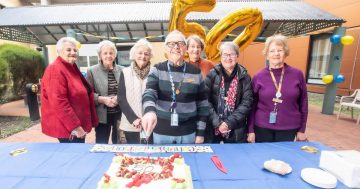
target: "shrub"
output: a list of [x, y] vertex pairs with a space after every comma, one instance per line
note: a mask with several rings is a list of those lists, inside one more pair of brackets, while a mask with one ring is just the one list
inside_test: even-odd
[[[26, 47], [14, 44], [4, 44], [0, 46], [0, 62], [3, 61], [8, 66], [3, 66], [5, 71], [6, 67], [10, 71], [9, 75], [10, 81], [6, 83], [8, 87], [12, 83], [12, 92], [15, 97], [21, 96], [21, 95], [25, 94], [25, 85], [28, 83], [37, 83], [39, 78], [41, 78], [43, 74], [45, 68], [42, 55], [37, 51]], [[6, 78], [6, 75], [3, 76]]]
[[10, 80], [9, 75], [9, 68], [7, 64], [4, 60], [0, 59], [0, 96], [2, 96], [6, 91], [8, 89]]

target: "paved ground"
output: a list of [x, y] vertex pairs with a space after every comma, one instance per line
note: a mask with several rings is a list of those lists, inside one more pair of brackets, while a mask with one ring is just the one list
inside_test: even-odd
[[[314, 106], [309, 105], [309, 114], [307, 130], [306, 132], [308, 136], [310, 141], [320, 142], [326, 145], [331, 146], [337, 149], [352, 149], [360, 151], [360, 125], [356, 125], [355, 120], [347, 117], [343, 114], [339, 121], [336, 119], [336, 115], [327, 115], [321, 114], [321, 108]], [[47, 136], [41, 133], [41, 128], [40, 124], [38, 124], [24, 131], [4, 139], [0, 139], [0, 142], [57, 142], [57, 140], [53, 138]], [[28, 110], [22, 101], [16, 101], [8, 104], [0, 105], [0, 115], [29, 116]], [[86, 143], [94, 143], [95, 139], [93, 130], [86, 139]]]

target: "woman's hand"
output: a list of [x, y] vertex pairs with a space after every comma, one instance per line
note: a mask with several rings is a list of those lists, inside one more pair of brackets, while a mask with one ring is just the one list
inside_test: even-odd
[[200, 144], [204, 143], [204, 137], [202, 136], [196, 136], [195, 140], [195, 144]]
[[85, 137], [87, 133], [83, 130], [84, 129], [80, 126], [76, 128], [71, 132], [74, 133], [77, 138], [83, 138], [81, 139], [85, 138]]
[[135, 128], [139, 129], [141, 126], [141, 119], [139, 118], [135, 120], [132, 124]]
[[111, 102], [114, 106], [114, 107], [118, 105], [118, 103], [117, 96], [111, 96], [110, 99], [111, 97]]
[[98, 102], [103, 104], [107, 106], [108, 107], [114, 107], [118, 105], [117, 98], [117, 96], [100, 96], [99, 95]]
[[219, 131], [222, 133], [226, 133], [230, 132], [228, 125], [224, 122], [222, 122], [219, 127]]
[[300, 141], [307, 142], [308, 140], [306, 135], [304, 134], [306, 133], [298, 132], [297, 131], [296, 140], [296, 141]]
[[249, 133], [247, 139], [248, 142], [251, 143], [255, 143], [255, 133]]

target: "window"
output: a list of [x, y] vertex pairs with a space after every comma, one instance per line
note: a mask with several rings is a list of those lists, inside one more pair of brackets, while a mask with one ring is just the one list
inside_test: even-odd
[[316, 35], [311, 37], [311, 48], [310, 61], [308, 75], [308, 83], [315, 84], [323, 84], [322, 79], [323, 76], [326, 75], [328, 68], [330, 57], [331, 48], [331, 44], [329, 39], [331, 36], [331, 34], [319, 34], [321, 35]]
[[122, 50], [124, 51], [118, 51], [117, 55], [117, 59], [120, 66], [122, 66], [126, 67], [130, 66], [131, 60], [130, 62], [129, 56], [129, 52], [131, 51], [127, 50]]
[[88, 63], [87, 56], [79, 56], [77, 60], [77, 63], [75, 63], [79, 66], [77, 67], [88, 67]]
[[98, 56], [89, 56], [89, 60], [90, 66], [92, 66], [98, 64], [99, 60], [98, 62]]

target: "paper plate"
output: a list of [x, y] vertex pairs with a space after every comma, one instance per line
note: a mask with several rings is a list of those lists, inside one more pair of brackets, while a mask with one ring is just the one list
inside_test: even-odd
[[302, 179], [312, 185], [322, 188], [335, 188], [337, 184], [337, 179], [332, 175], [331, 174], [320, 169], [314, 168], [304, 168], [303, 170], [302, 168], [301, 175]]

